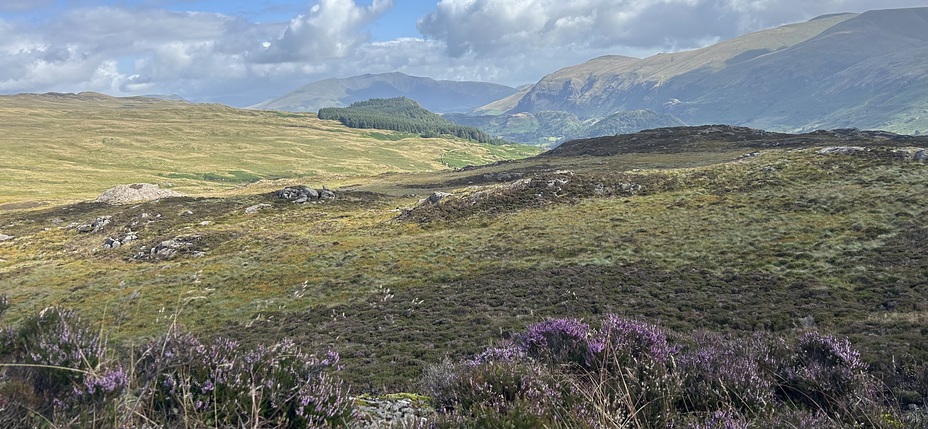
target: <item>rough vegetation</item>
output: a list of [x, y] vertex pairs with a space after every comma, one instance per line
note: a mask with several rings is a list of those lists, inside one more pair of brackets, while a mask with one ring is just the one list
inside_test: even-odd
[[[633, 135], [568, 143], [543, 157], [427, 174], [381, 176], [333, 189], [336, 199], [310, 199], [317, 187], [284, 183], [262, 194], [249, 190], [208, 198], [180, 197], [122, 206], [86, 203], [0, 213], [0, 267], [0, 283], [9, 297], [4, 338], [22, 338], [48, 306], [70, 315], [80, 314], [89, 350], [99, 350], [102, 330], [107, 350], [94, 364], [47, 360], [51, 365], [81, 369], [58, 384], [43, 384], [27, 350], [35, 341], [5, 342], [3, 391], [37, 411], [20, 410], [8, 418], [29, 425], [45, 416], [58, 424], [101, 415], [97, 428], [129, 417], [116, 409], [148, 394], [143, 370], [99, 393], [121, 401], [67, 398], [90, 412], [60, 412], [43, 401], [68, 386], [85, 386], [86, 374], [106, 375], [133, 366], [146, 344], [165, 344], [166, 338], [193, 336], [205, 351], [233, 341], [243, 354], [294, 344], [322, 359], [330, 349], [339, 353], [338, 377], [353, 394], [411, 391], [430, 395], [436, 415], [399, 411], [440, 427], [915, 427], [925, 427], [928, 357], [928, 260], [923, 247], [928, 231], [921, 221], [928, 214], [926, 140], [850, 130], [791, 135], [722, 126], [654, 130]], [[190, 416], [189, 426], [271, 424], [286, 403], [240, 412], [243, 385], [228, 390], [230, 406], [206, 415], [192, 402], [145, 408], [145, 417], [170, 425]], [[205, 368], [217, 361], [188, 355], [190, 368]], [[252, 215], [244, 209], [264, 205]]]

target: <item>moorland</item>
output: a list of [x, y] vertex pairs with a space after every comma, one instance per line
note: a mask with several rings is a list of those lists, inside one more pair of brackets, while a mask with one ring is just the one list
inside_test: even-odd
[[[13, 365], [2, 385], [4, 418], [27, 427], [41, 424], [212, 426], [321, 427], [342, 425], [354, 415], [344, 388], [357, 394], [424, 393], [439, 412], [435, 427], [717, 427], [919, 427], [928, 392], [928, 261], [923, 248], [928, 232], [922, 221], [928, 212], [928, 139], [850, 129], [789, 135], [724, 125], [656, 129], [635, 134], [571, 141], [540, 155], [526, 147], [485, 145], [449, 137], [429, 139], [394, 131], [356, 130], [306, 114], [251, 111], [159, 101], [56, 96], [27, 108], [6, 108], [0, 214], [0, 291], [5, 297], [3, 356]], [[136, 182], [156, 182], [189, 196], [119, 205], [90, 201], [107, 187]], [[295, 204], [273, 191], [299, 185], [331, 187], [336, 198]], [[227, 382], [221, 390], [213, 387], [223, 369], [280, 383]], [[734, 362], [758, 379], [747, 382], [713, 372]], [[172, 242], [177, 252], [155, 252]], [[697, 365], [695, 357], [717, 356]], [[104, 246], [116, 237], [125, 245]]]

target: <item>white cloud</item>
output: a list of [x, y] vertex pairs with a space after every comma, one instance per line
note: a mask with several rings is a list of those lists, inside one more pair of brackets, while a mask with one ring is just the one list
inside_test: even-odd
[[[535, 81], [548, 73], [607, 53], [642, 57], [659, 52], [694, 48], [749, 32], [808, 19], [821, 14], [878, 8], [923, 6], [924, 0], [882, 0], [877, 6], [866, 0], [438, 0], [434, 10], [417, 21], [422, 36], [374, 42], [366, 31], [393, 8], [394, 0], [318, 0], [308, 4], [304, 13], [287, 22], [257, 23], [238, 17], [214, 13], [168, 11], [150, 7], [158, 1], [142, 2], [150, 6], [78, 7], [48, 15], [38, 21], [14, 20], [1, 13], [19, 10], [35, 15], [52, 1], [0, 0], [0, 93], [95, 90], [115, 95], [174, 93], [196, 100], [211, 100], [246, 105], [286, 92], [316, 79], [395, 71], [440, 79], [493, 81], [513, 85]], [[68, 0], [65, 5], [100, 4], [99, 0]]]
[[307, 15], [301, 15], [291, 20], [281, 36], [269, 44], [255, 59], [259, 62], [272, 63], [302, 61], [315, 61], [336, 58], [343, 58], [353, 53], [356, 48], [369, 40], [369, 35], [362, 33], [363, 27], [376, 20], [393, 5], [393, 0], [374, 0], [368, 7], [359, 6], [352, 0], [323, 0], [313, 6]]

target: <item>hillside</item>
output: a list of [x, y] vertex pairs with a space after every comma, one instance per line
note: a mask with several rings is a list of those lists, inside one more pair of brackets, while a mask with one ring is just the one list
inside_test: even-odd
[[415, 100], [428, 110], [435, 112], [466, 112], [495, 100], [507, 97], [517, 92], [515, 88], [497, 84], [480, 82], [436, 80], [424, 77], [411, 76], [400, 73], [385, 73], [383, 74], [368, 74], [346, 78], [322, 80], [308, 84], [280, 97], [266, 101], [249, 108], [263, 110], [280, 110], [298, 112], [314, 112], [326, 107], [344, 107], [354, 102], [362, 101], [374, 98], [386, 98], [405, 97]]
[[427, 138], [443, 136], [452, 136], [481, 143], [504, 144], [508, 142], [490, 136], [475, 128], [456, 124], [444, 118], [421, 107], [416, 101], [403, 97], [386, 99], [374, 99], [353, 103], [345, 108], [324, 108], [319, 110], [317, 117], [323, 120], [336, 120], [349, 128], [390, 130], [417, 134], [422, 137]]
[[497, 112], [511, 106], [509, 113], [534, 113], [551, 110], [569, 111], [582, 119], [601, 117], [616, 111], [646, 109], [672, 114], [689, 124], [725, 123], [782, 131], [842, 128], [882, 129], [910, 134], [928, 131], [928, 55], [928, 7], [832, 15], [743, 36], [698, 50], [657, 55], [643, 59], [615, 56], [604, 57], [560, 70], [545, 77], [517, 101], [498, 102], [491, 108]]
[[252, 111], [221, 106], [141, 98], [117, 98], [91, 93], [30, 95], [0, 96], [0, 120], [4, 125], [4, 133], [0, 138], [3, 155], [0, 159], [0, 211], [11, 208], [59, 204], [93, 199], [112, 186], [141, 182], [152, 183], [190, 195], [217, 195], [261, 180], [289, 179], [336, 184], [351, 180], [355, 177], [391, 172], [417, 172], [484, 163], [537, 153], [534, 149], [509, 146], [489, 146], [452, 138], [423, 139], [414, 135], [385, 131], [353, 130], [333, 122], [319, 120], [312, 114]]
[[[500, 334], [549, 317], [595, 317], [609, 311], [656, 322], [673, 329], [787, 332], [805, 322], [850, 338], [872, 363], [888, 355], [928, 357], [923, 336], [928, 297], [922, 225], [928, 200], [919, 190], [926, 186], [926, 140], [849, 130], [793, 136], [732, 127], [669, 128], [618, 138], [571, 142], [541, 157], [440, 173], [382, 175], [335, 189], [336, 201], [296, 205], [267, 191], [206, 198], [174, 198], [129, 206], [84, 203], [23, 212], [0, 212], [0, 233], [12, 238], [0, 242], [0, 277], [13, 305], [13, 320], [57, 302], [95, 316], [102, 304], [123, 318], [114, 334], [123, 340], [161, 330], [176, 311], [179, 323], [201, 332], [222, 332], [249, 344], [289, 335], [304, 343], [337, 347], [353, 383], [408, 389], [427, 363], [476, 351]], [[132, 233], [135, 240], [118, 248], [103, 248], [107, 239]], [[152, 250], [171, 245], [180, 249], [161, 258]], [[423, 199], [436, 191], [451, 193], [431, 204]], [[108, 216], [95, 230], [74, 227]], [[268, 204], [251, 215], [244, 209], [261, 204]]]
[[533, 113], [523, 113], [492, 115], [450, 114], [442, 115], [447, 119], [458, 124], [475, 127], [488, 134], [505, 140], [548, 148], [555, 147], [564, 142], [573, 139], [632, 133], [647, 129], [687, 125], [673, 115], [657, 113], [649, 110], [622, 111], [603, 117], [583, 121], [572, 113], [552, 110]]

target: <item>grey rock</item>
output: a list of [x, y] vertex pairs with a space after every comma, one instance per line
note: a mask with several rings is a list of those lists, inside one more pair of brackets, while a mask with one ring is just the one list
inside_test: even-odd
[[862, 152], [866, 152], [869, 150], [867, 148], [858, 146], [840, 146], [838, 147], [828, 147], [821, 149], [818, 153], [823, 155], [840, 154], [846, 155], [850, 155]]
[[88, 223], [80, 224], [75, 227], [75, 230], [80, 233], [100, 232], [106, 225], [110, 223], [111, 216], [101, 216]]
[[103, 245], [103, 249], [114, 249], [120, 247], [123, 243], [119, 240], [115, 239], [111, 237], [109, 237], [104, 240]]
[[445, 198], [453, 194], [443, 192], [438, 191], [433, 193], [429, 197], [419, 200], [418, 205], [422, 205], [429, 204], [435, 205]]
[[913, 157], [914, 161], [924, 162], [928, 162], [928, 150], [922, 149], [917, 151], [916, 151]]
[[298, 203], [304, 203], [311, 200], [316, 200], [320, 198], [320, 192], [312, 188], [300, 185], [302, 186], [287, 187], [274, 192], [275, 197], [286, 200]]
[[263, 203], [247, 207], [244, 212], [246, 213], [244, 214], [255, 214], [259, 212], [262, 208], [271, 207], [271, 205], [269, 204]]
[[163, 198], [180, 197], [185, 196], [177, 191], [160, 189], [157, 184], [152, 184], [138, 183], [140, 184], [123, 185], [117, 186], [106, 191], [97, 198], [95, 202], [101, 202], [114, 205], [132, 203], [155, 200]]
[[336, 199], [336, 194], [332, 191], [327, 189], [323, 189], [320, 193], [319, 198], [323, 200], [332, 200]]
[[8, 241], [11, 240], [16, 237], [12, 236], [3, 234], [0, 234], [0, 242], [4, 241]]

